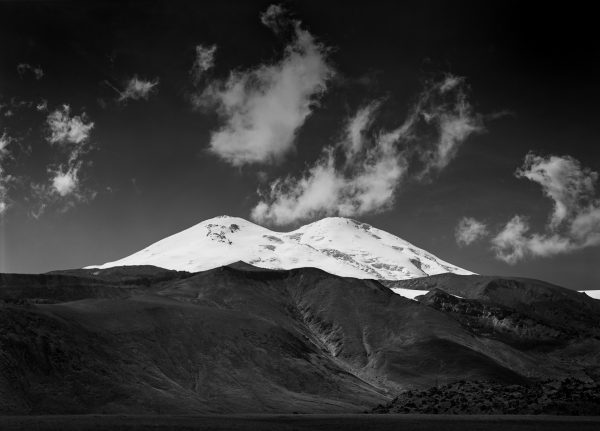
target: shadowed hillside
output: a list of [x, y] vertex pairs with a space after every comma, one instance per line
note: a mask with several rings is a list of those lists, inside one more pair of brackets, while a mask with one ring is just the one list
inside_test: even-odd
[[[554, 327], [548, 323], [546, 308], [529, 309], [523, 298], [547, 297], [536, 292], [515, 294], [510, 303], [475, 293], [472, 299], [458, 299], [439, 289], [416, 302], [402, 297], [375, 281], [337, 277], [317, 269], [267, 270], [240, 263], [195, 274], [144, 267], [74, 270], [41, 275], [2, 275], [0, 287], [0, 407], [3, 414], [82, 413], [130, 413], [151, 414], [281, 412], [360, 412], [390, 401], [398, 392], [461, 380], [486, 380], [520, 385], [545, 376], [593, 376], [598, 365], [595, 332], [578, 333], [578, 323], [598, 316], [594, 303], [579, 309], [572, 328], [564, 316]], [[515, 314], [519, 331], [502, 332], [487, 323], [491, 316], [501, 320]], [[537, 337], [558, 335], [559, 342], [536, 350], [522, 340], [534, 343]], [[449, 293], [462, 278], [470, 283], [472, 276], [453, 278]], [[566, 316], [575, 311], [569, 303], [561, 312]], [[528, 285], [522, 289], [538, 289]]]

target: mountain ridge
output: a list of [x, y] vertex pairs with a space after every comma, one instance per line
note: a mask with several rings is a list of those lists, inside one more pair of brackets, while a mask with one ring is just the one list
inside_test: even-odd
[[367, 224], [341, 217], [327, 217], [289, 232], [273, 231], [238, 217], [220, 216], [204, 221], [152, 244], [137, 252], [115, 261], [85, 267], [102, 269], [116, 266], [151, 265], [173, 270], [199, 272], [241, 261], [251, 265], [271, 269], [290, 269], [302, 267], [316, 267], [335, 275], [365, 279], [400, 280], [449, 272], [464, 275], [473, 273], [443, 260], [403, 239]]

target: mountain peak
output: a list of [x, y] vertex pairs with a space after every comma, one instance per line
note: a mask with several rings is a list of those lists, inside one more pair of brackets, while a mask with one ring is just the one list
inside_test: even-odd
[[473, 274], [468, 271], [450, 264], [398, 237], [369, 225], [352, 219], [340, 217], [327, 217], [289, 232], [275, 232], [239, 217], [223, 215], [206, 220], [178, 233], [163, 239], [138, 252], [119, 260], [88, 268], [105, 268], [117, 266], [152, 265], [168, 269], [198, 272], [238, 262], [243, 262], [267, 269], [289, 269], [301, 267], [315, 267], [339, 276], [366, 279], [400, 280], [442, 273]]

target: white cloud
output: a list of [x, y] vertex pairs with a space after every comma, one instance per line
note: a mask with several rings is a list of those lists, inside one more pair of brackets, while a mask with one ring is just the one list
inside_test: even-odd
[[540, 185], [545, 195], [554, 201], [554, 209], [551, 215], [549, 223], [552, 228], [559, 226], [562, 222], [581, 211], [580, 203], [587, 202], [594, 197], [595, 185], [599, 175], [589, 169], [582, 168], [578, 160], [568, 156], [561, 157], [553, 156], [545, 158], [529, 153], [526, 157], [523, 167], [517, 170], [516, 176], [520, 178], [526, 178]]
[[79, 184], [79, 180], [78, 176], [79, 166], [75, 164], [75, 166], [70, 167], [65, 171], [62, 170], [62, 167], [55, 171], [51, 183], [54, 192], [58, 193], [60, 196], [64, 197], [71, 194], [76, 192], [78, 188]]
[[[292, 223], [298, 220], [327, 215], [358, 216], [387, 210], [394, 204], [396, 192], [412, 168], [409, 161], [415, 157], [419, 159], [436, 151], [445, 138], [444, 129], [439, 126], [446, 115], [450, 115], [458, 105], [468, 106], [462, 88], [462, 80], [449, 88], [442, 89], [442, 83], [432, 83], [424, 90], [402, 124], [391, 131], [374, 130], [375, 115], [381, 103], [377, 101], [367, 104], [346, 122], [342, 140], [334, 146], [325, 148], [321, 156], [314, 165], [297, 178], [289, 177], [275, 180], [266, 191], [259, 192], [260, 200], [251, 213], [252, 218], [259, 222], [283, 225]], [[461, 134], [454, 137], [454, 145], [458, 147], [470, 134]], [[431, 169], [429, 163], [421, 163], [420, 174]], [[427, 139], [422, 137], [423, 128], [426, 135]], [[446, 155], [447, 162], [452, 156]], [[435, 139], [430, 139], [433, 132]]]
[[84, 160], [74, 160], [62, 165], [48, 167], [49, 181], [47, 184], [39, 184], [35, 183], [31, 185], [32, 199], [34, 207], [30, 212], [31, 216], [38, 220], [49, 208], [53, 208], [60, 212], [65, 212], [73, 208], [78, 204], [88, 202], [92, 200], [96, 197], [97, 193], [93, 190], [85, 186], [82, 180], [82, 168], [84, 165]]
[[66, 211], [77, 203], [89, 201], [95, 196], [95, 192], [84, 187], [81, 180], [82, 169], [85, 165], [83, 156], [90, 151], [89, 141], [94, 125], [87, 117], [85, 113], [78, 115], [72, 115], [69, 105], [63, 105], [62, 107], [53, 111], [48, 115], [47, 120], [49, 131], [47, 139], [50, 144], [58, 148], [58, 155], [63, 161], [59, 163], [51, 164], [47, 167], [49, 177], [48, 184], [32, 184], [31, 188], [37, 208], [31, 212], [33, 217], [38, 218], [53, 204], [61, 211]]
[[352, 216], [381, 211], [393, 205], [395, 189], [406, 171], [406, 161], [398, 154], [386, 137], [382, 137], [377, 147], [373, 148], [362, 165], [352, 166], [349, 170], [337, 168], [335, 164], [334, 148], [328, 148], [321, 159], [299, 178], [288, 177], [272, 183], [268, 192], [262, 194], [262, 198], [252, 211], [251, 216], [257, 221], [283, 225], [292, 223], [297, 220], [326, 215]]
[[375, 101], [358, 110], [355, 116], [348, 121], [345, 128], [345, 138], [342, 142], [343, 145], [349, 158], [361, 151], [365, 144], [365, 134], [372, 123], [374, 119], [374, 114], [381, 104], [379, 101]]
[[595, 195], [595, 185], [598, 179], [598, 173], [581, 166], [579, 161], [569, 156], [558, 156], [540, 157], [530, 153], [526, 156], [523, 166], [515, 172], [518, 178], [526, 178], [540, 184], [545, 195], [551, 199], [554, 205], [544, 231], [540, 233], [529, 233], [531, 227], [522, 216], [514, 216], [492, 240], [492, 246], [497, 258], [513, 264], [527, 257], [544, 257], [576, 251], [587, 247], [600, 245], [600, 200]]
[[216, 45], [209, 46], [197, 45], [195, 49], [196, 53], [196, 56], [190, 72], [192, 76], [192, 82], [196, 85], [200, 82], [206, 71], [210, 70], [214, 65], [214, 59], [217, 48]]
[[482, 117], [474, 113], [472, 107], [468, 101], [464, 90], [465, 84], [464, 78], [451, 75], [447, 75], [445, 79], [433, 86], [432, 91], [427, 100], [428, 106], [423, 106], [423, 114], [425, 121], [436, 126], [439, 132], [439, 136], [434, 146], [422, 152], [421, 157], [425, 164], [422, 176], [427, 176], [433, 171], [439, 171], [445, 168], [455, 157], [461, 144], [471, 135], [475, 133], [480, 133], [485, 130]]
[[569, 252], [580, 248], [568, 238], [556, 233], [537, 234], [539, 233], [528, 234], [530, 227], [527, 221], [521, 216], [518, 215], [513, 217], [497, 235], [492, 240], [492, 245], [498, 258], [510, 264], [514, 264], [528, 256], [532, 256], [545, 257]]
[[9, 149], [8, 148], [12, 141], [12, 139], [4, 132], [0, 137], [0, 216], [5, 213], [9, 206], [8, 199], [8, 186], [12, 179], [11, 175], [7, 174], [5, 170], [4, 163], [6, 159], [10, 156]]
[[8, 203], [8, 196], [7, 177], [2, 166], [0, 164], [0, 216], [4, 214], [8, 208], [9, 204]]
[[86, 114], [71, 116], [69, 105], [63, 105], [62, 108], [57, 109], [49, 114], [47, 118], [47, 123], [49, 127], [50, 134], [47, 138], [50, 143], [55, 144], [84, 144], [88, 139], [95, 124], [88, 120]]
[[147, 100], [153, 92], [155, 92], [156, 88], [159, 83], [158, 77], [151, 81], [138, 78], [139, 77], [135, 76], [128, 81], [124, 90], [120, 92], [119, 101], [123, 102], [129, 100], [140, 100], [142, 99]]
[[234, 166], [257, 163], [264, 163], [277, 161], [293, 148], [296, 133], [311, 113], [320, 95], [326, 90], [327, 82], [334, 73], [326, 58], [327, 49], [315, 40], [310, 33], [302, 29], [300, 23], [296, 21], [292, 22], [278, 14], [270, 15], [266, 25], [272, 28], [275, 24], [293, 26], [293, 40], [287, 45], [282, 60], [272, 64], [264, 64], [250, 70], [232, 72], [227, 79], [214, 81], [200, 94], [193, 97], [193, 102], [198, 109], [216, 106], [225, 124], [211, 135], [210, 150], [217, 155]]
[[4, 132], [3, 133], [0, 137], [0, 162], [2, 161], [4, 157], [8, 156], [8, 147], [12, 140], [7, 134], [8, 133]]
[[469, 245], [478, 240], [488, 235], [487, 225], [471, 217], [463, 217], [458, 224], [455, 231], [455, 236], [456, 240], [459, 245]]

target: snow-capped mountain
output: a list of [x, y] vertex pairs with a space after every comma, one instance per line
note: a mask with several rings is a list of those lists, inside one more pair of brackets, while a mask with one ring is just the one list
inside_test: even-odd
[[290, 232], [275, 232], [238, 217], [221, 216], [204, 221], [192, 227], [157, 242], [140, 251], [119, 260], [87, 268], [102, 268], [137, 265], [152, 265], [168, 269], [198, 272], [242, 261], [255, 266], [272, 269], [289, 269], [303, 267], [315, 267], [336, 275], [366, 279], [400, 280], [449, 272], [459, 274], [469, 274], [473, 273], [446, 262], [402, 239], [364, 223], [340, 217], [328, 217]]

